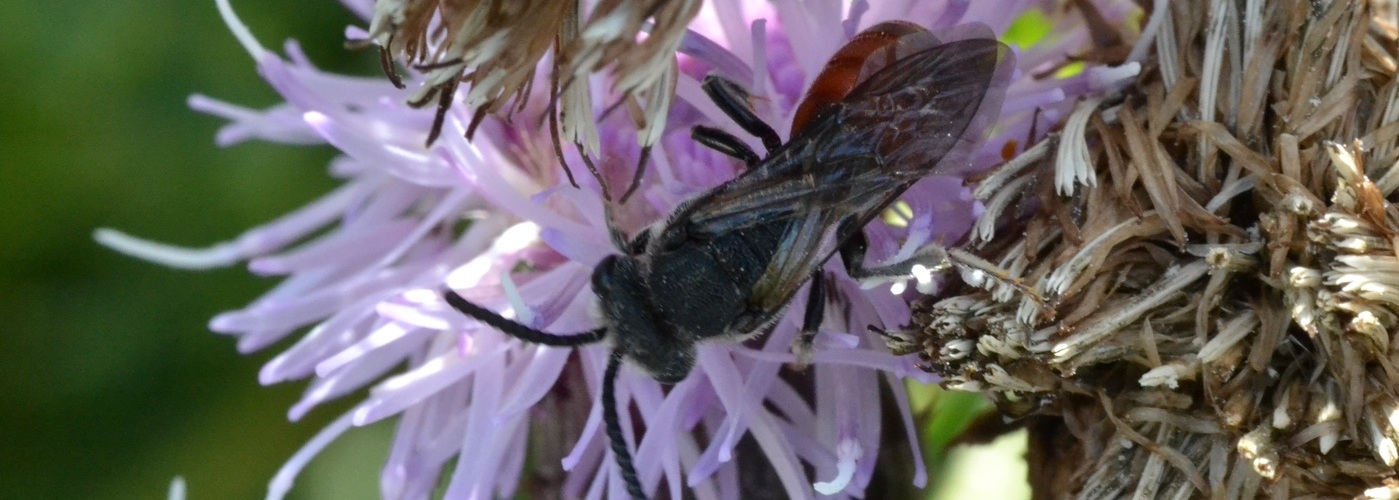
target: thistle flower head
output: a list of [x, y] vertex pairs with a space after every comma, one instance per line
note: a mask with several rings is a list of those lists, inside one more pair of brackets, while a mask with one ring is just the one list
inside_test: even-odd
[[[991, 176], [1005, 187], [987, 193], [986, 232], [1023, 231], [1026, 238], [1014, 241], [992, 238], [976, 254], [992, 277], [916, 307], [913, 329], [896, 334], [897, 348], [916, 352], [952, 386], [984, 390], [1014, 416], [1038, 416], [1031, 426], [1031, 483], [1041, 494], [1112, 498], [1351, 496], [1393, 497], [1399, 450], [1399, 391], [1393, 337], [1399, 318], [1398, 214], [1394, 206], [1399, 81], [1396, 77], [1395, 26], [1360, 2], [1201, 2], [1174, 9], [1161, 1], [1146, 25], [1157, 26], [1155, 52], [1139, 79], [1119, 98], [1083, 100], [1069, 116], [1060, 134], [1042, 149], [1031, 149]], [[969, 259], [954, 260], [954, 267], [970, 269]]]
[[[905, 20], [939, 30], [977, 21], [1002, 34], [1027, 11], [1050, 28], [1036, 43], [1021, 48], [1003, 109], [964, 171], [982, 171], [1039, 141], [1069, 115], [1078, 99], [1109, 93], [1138, 70], [1131, 48], [1146, 42], [1104, 30], [1140, 13], [1130, 1], [1101, 1], [1063, 10], [1048, 2], [776, 2], [760, 8], [739, 1], [689, 2], [599, 2], [588, 12], [569, 2], [485, 2], [462, 5], [406, 1], [351, 2], [352, 9], [373, 19], [350, 37], [370, 39], [409, 63], [403, 90], [382, 79], [322, 73], [290, 42], [282, 56], [263, 48], [221, 1], [228, 23], [286, 103], [260, 112], [196, 96], [191, 105], [231, 120], [219, 137], [225, 145], [252, 138], [292, 143], [326, 143], [344, 152], [330, 167], [345, 185], [308, 206], [207, 250], [167, 247], [103, 229], [97, 239], [119, 250], [173, 266], [200, 268], [246, 262], [255, 274], [286, 277], [282, 283], [247, 307], [214, 317], [210, 328], [237, 338], [239, 350], [253, 352], [300, 332], [297, 342], [262, 368], [263, 384], [310, 378], [306, 395], [288, 413], [293, 421], [327, 401], [369, 386], [369, 395], [291, 459], [272, 483], [270, 497], [281, 497], [303, 465], [337, 436], [355, 427], [395, 417], [399, 428], [381, 477], [384, 498], [423, 497], [445, 484], [445, 497], [511, 496], [523, 488], [536, 495], [592, 498], [624, 491], [601, 428], [599, 384], [609, 354], [604, 346], [567, 350], [523, 343], [449, 309], [437, 292], [444, 286], [521, 323], [554, 332], [594, 329], [589, 277], [596, 263], [614, 251], [609, 230], [633, 233], [663, 217], [682, 201], [733, 177], [741, 165], [688, 139], [690, 126], [705, 123], [744, 136], [699, 89], [704, 74], [717, 73], [747, 88], [756, 115], [781, 130], [830, 54], [859, 29], [890, 19]], [[910, 311], [903, 296], [861, 287], [832, 264], [826, 314], [809, 371], [786, 370], [800, 319], [786, 314], [764, 338], [744, 343], [702, 343], [693, 374], [670, 388], [625, 368], [618, 382], [623, 427], [646, 493], [703, 498], [735, 497], [749, 480], [764, 479], [788, 496], [861, 495], [874, 478], [884, 432], [906, 434], [915, 485], [926, 481], [900, 378], [930, 381], [910, 357], [893, 356], [867, 325], [888, 328], [907, 323]], [[923, 179], [904, 194], [899, 210], [868, 226], [870, 262], [903, 261], [929, 243], [959, 241], [980, 209], [959, 177]], [[608, 203], [606, 188], [627, 185], [645, 146], [653, 146], [648, 173], [630, 204]], [[410, 105], [435, 97], [467, 103], [444, 108], [440, 119]], [[555, 94], [567, 147], [554, 143], [547, 118]], [[568, 181], [558, 158], [575, 167], [593, 159], [597, 174]], [[903, 429], [883, 429], [885, 406], [900, 414]], [[618, 70], [609, 81], [590, 73], [610, 63]], [[881, 404], [881, 386], [893, 383], [893, 403]], [[492, 117], [512, 99], [513, 119]], [[646, 37], [635, 36], [646, 18], [655, 21]], [[426, 146], [438, 125], [442, 139]], [[789, 308], [801, 310], [804, 293]]]

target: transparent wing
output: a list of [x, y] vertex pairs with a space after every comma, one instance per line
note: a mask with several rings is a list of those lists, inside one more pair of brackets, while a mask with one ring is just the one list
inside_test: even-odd
[[985, 129], [996, 118], [1013, 63], [1008, 48], [992, 39], [968, 39], [944, 44], [910, 55], [873, 74], [758, 167], [686, 204], [673, 220], [689, 235], [718, 235], [759, 224], [785, 220], [796, 220], [784, 237], [781, 253], [769, 264], [753, 295], [765, 311], [782, 306], [809, 275], [826, 261], [850, 234], [833, 234], [836, 227], [860, 228], [918, 180], [932, 174], [961, 173], [968, 165]]
[[929, 175], [959, 173], [966, 169], [984, 130], [996, 117], [1011, 68], [1009, 49], [992, 39], [970, 39], [947, 43], [906, 57], [875, 73], [761, 165], [684, 206], [676, 220], [685, 222], [688, 234], [721, 234], [762, 222], [803, 217], [809, 211], [832, 211], [866, 221], [914, 182]]
[[835, 237], [832, 229], [837, 226], [836, 222], [825, 218], [821, 212], [808, 212], [802, 220], [790, 226], [783, 238], [781, 248], [785, 249], [777, 253], [755, 285], [750, 300], [750, 308], [761, 311], [775, 311], [787, 304], [793, 295], [810, 276], [812, 271], [820, 267], [828, 258], [830, 252], [822, 252], [822, 247], [835, 247], [829, 243]]

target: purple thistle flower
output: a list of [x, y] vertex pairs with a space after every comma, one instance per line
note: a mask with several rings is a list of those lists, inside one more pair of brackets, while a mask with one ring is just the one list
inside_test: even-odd
[[[259, 112], [195, 95], [190, 106], [231, 120], [217, 137], [224, 146], [252, 139], [299, 144], [329, 143], [344, 153], [329, 168], [345, 184], [304, 208], [208, 249], [180, 249], [101, 229], [97, 240], [120, 251], [173, 267], [207, 268], [247, 261], [252, 273], [287, 278], [249, 306], [214, 317], [210, 329], [237, 337], [240, 352], [255, 351], [304, 330], [298, 342], [264, 366], [259, 377], [263, 384], [311, 378], [306, 394], [288, 413], [295, 421], [322, 403], [367, 386], [370, 394], [291, 458], [270, 484], [269, 498], [281, 498], [301, 468], [327, 444], [349, 429], [397, 416], [398, 430], [380, 482], [384, 498], [425, 498], [446, 480], [446, 498], [510, 496], [527, 480], [533, 490], [571, 498], [626, 495], [602, 430], [599, 384], [609, 356], [606, 346], [565, 349], [523, 343], [449, 309], [437, 293], [443, 286], [529, 326], [559, 333], [594, 329], [589, 277], [595, 264], [614, 250], [609, 242], [600, 183], [580, 174], [581, 190], [571, 187], [558, 164], [548, 131], [533, 122], [546, 111], [547, 93], [536, 92], [510, 122], [487, 118], [470, 143], [462, 138], [472, 113], [462, 105], [448, 111], [441, 140], [424, 147], [434, 114], [404, 105], [422, 75], [411, 75], [408, 91], [380, 79], [322, 73], [289, 41], [282, 57], [262, 47], [221, 0], [224, 18], [286, 103]], [[698, 499], [741, 496], [735, 448], [750, 435], [790, 497], [861, 496], [873, 475], [882, 432], [880, 384], [891, 383], [912, 452], [917, 487], [927, 482], [901, 378], [932, 382], [911, 357], [895, 357], [866, 326], [898, 327], [910, 319], [906, 298], [885, 288], [864, 289], [833, 263], [835, 307], [828, 307], [811, 368], [803, 372], [786, 371], [801, 315], [789, 314], [759, 343], [701, 343], [694, 374], [669, 389], [626, 367], [618, 381], [623, 429], [643, 429], [627, 436], [643, 486], [654, 495], [662, 484], [675, 499], [688, 487]], [[833, 52], [863, 27], [898, 18], [937, 30], [977, 21], [1001, 33], [1026, 10], [1039, 9], [1055, 26], [1047, 39], [1016, 52], [1017, 67], [1001, 114], [972, 165], [978, 171], [999, 164], [1008, 140], [1023, 146], [1040, 139], [1067, 116], [1078, 99], [1108, 93], [1137, 72], [1135, 61], [1116, 67], [1092, 66], [1070, 77], [1031, 78], [1093, 46], [1083, 18], [1048, 1], [978, 2], [825, 2], [712, 0], [681, 42], [675, 100], [639, 193], [614, 213], [617, 226], [632, 234], [666, 214], [680, 202], [735, 176], [740, 164], [690, 141], [689, 128], [702, 122], [744, 137], [702, 93], [698, 80], [713, 71], [749, 87], [758, 116], [783, 131], [807, 86]], [[961, 241], [981, 208], [959, 178], [934, 176], [905, 192], [905, 219], [870, 224], [870, 262], [898, 262], [928, 243]], [[626, 186], [640, 152], [635, 124], [623, 109], [597, 121], [592, 153], [608, 186]], [[1140, 10], [1129, 0], [1096, 1], [1101, 15], [1122, 25]], [[344, 0], [363, 17], [373, 11], [370, 0]], [[592, 105], [601, 110], [615, 101], [595, 90]], [[576, 151], [565, 151], [571, 167], [584, 164]], [[806, 295], [800, 292], [789, 310], [801, 311]], [[534, 455], [537, 472], [524, 469], [526, 455]], [[365, 38], [364, 29], [349, 28], [349, 38]]]

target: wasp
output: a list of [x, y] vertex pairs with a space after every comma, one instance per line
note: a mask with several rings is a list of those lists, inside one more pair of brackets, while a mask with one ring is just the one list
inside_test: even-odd
[[605, 427], [630, 496], [645, 498], [620, 426], [613, 389], [620, 365], [626, 359], [663, 384], [677, 384], [693, 370], [698, 342], [716, 339], [742, 340], [770, 331], [800, 288], [810, 282], [801, 332], [794, 349], [807, 353], [825, 312], [823, 265], [838, 252], [849, 275], [857, 279], [890, 275], [896, 266], [866, 268], [863, 263], [867, 240], [861, 229], [918, 180], [930, 175], [964, 173], [985, 127], [997, 116], [1013, 63], [1010, 51], [983, 26], [965, 29], [958, 40], [941, 39], [911, 22], [885, 22], [861, 32], [835, 54], [813, 83], [797, 110], [786, 142], [748, 106], [749, 95], [737, 84], [711, 74], [701, 86], [722, 111], [763, 144], [767, 153], [760, 157], [741, 140], [715, 127], [695, 126], [691, 138], [744, 163], [747, 169], [735, 178], [680, 204], [670, 216], [628, 240], [617, 238], [620, 253], [603, 258], [591, 275], [599, 328], [576, 334], [550, 334], [505, 318], [448, 290], [444, 299], [457, 310], [523, 341], [554, 346], [579, 346], [608, 341], [612, 349], [602, 387]]

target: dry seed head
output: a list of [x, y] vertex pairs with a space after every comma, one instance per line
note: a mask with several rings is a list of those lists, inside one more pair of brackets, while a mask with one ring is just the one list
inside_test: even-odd
[[427, 0], [377, 0], [369, 29], [369, 41], [381, 48], [386, 73], [400, 87], [393, 60], [423, 72], [423, 82], [408, 99], [415, 106], [438, 105], [441, 114], [454, 103], [456, 87], [466, 84], [465, 104], [476, 114], [513, 112], [512, 100], [523, 106], [541, 60], [551, 53], [551, 80], [560, 88], [548, 90], [560, 96], [557, 110], [563, 137], [595, 155], [599, 148], [588, 75], [609, 68], [613, 77], [613, 89], [621, 96], [638, 128], [640, 145], [648, 146], [658, 141], [673, 97], [677, 71], [673, 56], [689, 23], [700, 12], [701, 0], [603, 0], [589, 3], [576, 0], [493, 0], [462, 2]]
[[[983, 389], [1010, 417], [1031, 417], [1032, 451], [1083, 459], [1032, 461], [1031, 482], [1043, 497], [1225, 498], [1394, 495], [1399, 457], [1399, 271], [1399, 107], [1399, 37], [1392, 2], [1241, 1], [1174, 1], [1158, 13], [1154, 55], [1127, 93], [1079, 103], [1060, 131], [992, 173], [974, 195], [989, 207], [972, 236], [977, 249], [955, 259], [959, 270], [976, 269], [982, 281], [918, 303], [904, 342], [924, 346], [921, 357], [953, 387]], [[1054, 189], [1036, 189], [1046, 173], [1056, 178]], [[1042, 207], [1023, 218], [1011, 207]], [[1028, 237], [997, 239], [996, 230]]]

